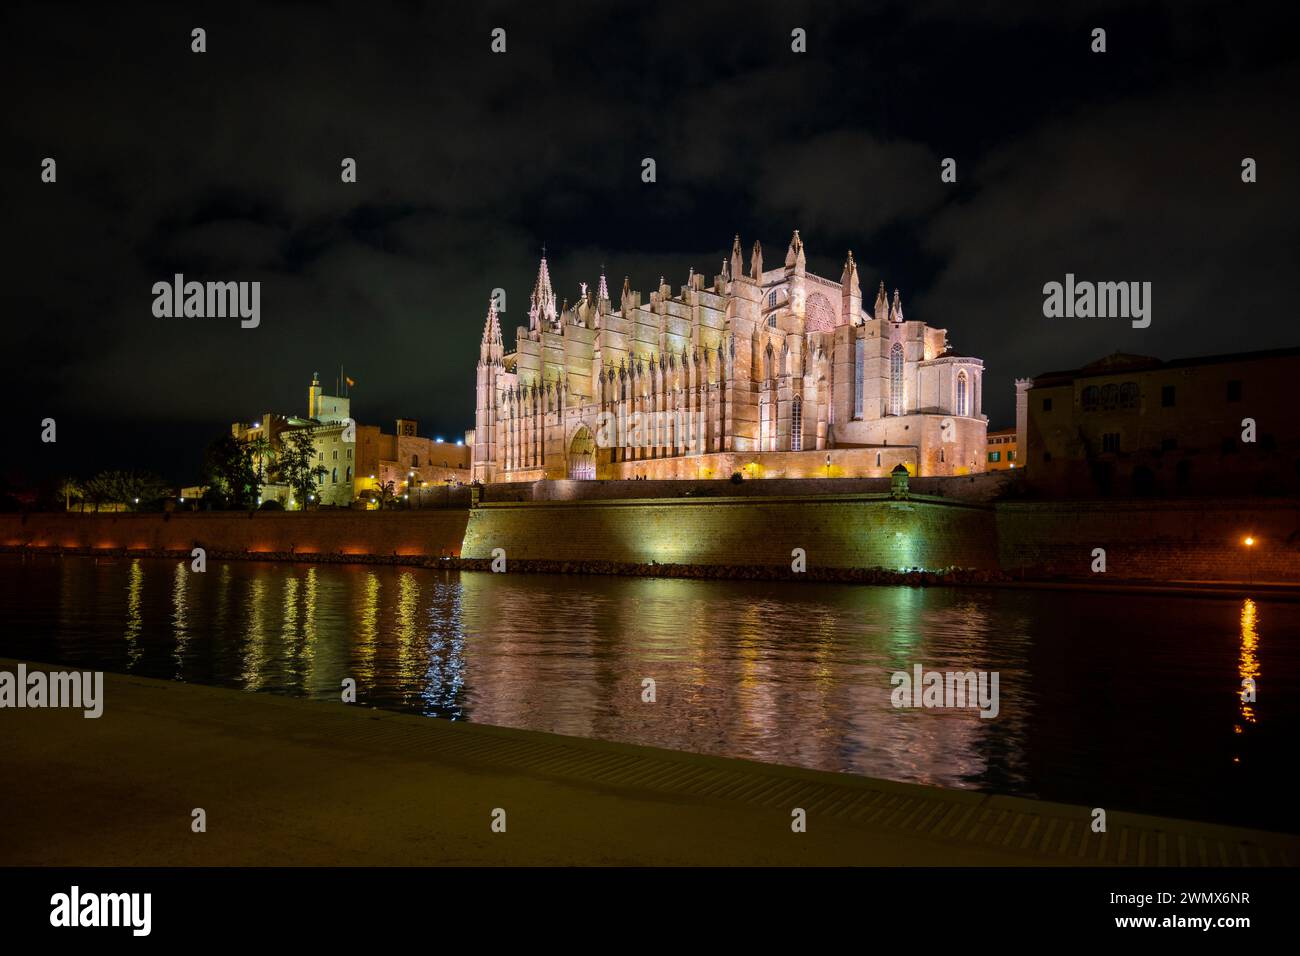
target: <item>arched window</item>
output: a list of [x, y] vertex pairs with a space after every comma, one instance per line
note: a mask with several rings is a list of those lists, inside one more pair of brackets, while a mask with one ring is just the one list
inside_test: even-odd
[[791, 420], [791, 451], [802, 451], [802, 404], [801, 397], [797, 396], [793, 399], [792, 405]]
[[418, 467], [418, 455], [414, 454], [411, 457], [411, 467]]
[[1084, 411], [1095, 411], [1099, 405], [1100, 397], [1100, 392], [1098, 386], [1086, 386], [1082, 391], [1081, 402]]
[[890, 356], [890, 374], [891, 378], [890, 401], [890, 414], [897, 416], [902, 414], [903, 410], [903, 348], [901, 343], [896, 343], [891, 347]]
[[336, 484], [338, 483], [338, 470], [336, 466], [332, 470], [331, 479], [331, 483]]
[[352, 480], [352, 470], [351, 466], [347, 466], [345, 474], [345, 480], [349, 482]]
[[963, 417], [967, 417], [969, 413], [968, 408], [968, 378], [965, 370], [958, 373], [956, 389], [956, 415]]
[[772, 328], [777, 328], [777, 314], [774, 310], [773, 312], [769, 313], [768, 320], [768, 326]]
[[774, 289], [769, 292], [768, 303], [769, 308], [775, 308], [777, 303], [777, 290]]

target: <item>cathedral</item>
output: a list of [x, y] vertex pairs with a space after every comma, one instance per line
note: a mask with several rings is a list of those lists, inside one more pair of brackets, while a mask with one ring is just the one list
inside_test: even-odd
[[525, 327], [518, 327], [513, 351], [505, 350], [495, 298], [489, 306], [477, 366], [476, 420], [472, 438], [472, 478], [485, 482], [563, 479], [830, 477], [887, 477], [900, 463], [913, 476], [963, 475], [984, 470], [987, 417], [981, 412], [983, 361], [955, 353], [944, 330], [905, 318], [898, 290], [890, 300], [882, 281], [870, 310], [864, 308], [856, 263], [849, 252], [838, 283], [807, 271], [803, 241], [795, 230], [781, 267], [765, 269], [760, 243], [753, 244], [747, 269], [739, 236], [711, 284], [693, 270], [676, 295], [663, 279], [645, 303], [625, 278], [618, 302], [611, 299], [603, 273], [594, 295], [583, 282], [575, 305], [557, 306], [546, 257], [542, 256]]

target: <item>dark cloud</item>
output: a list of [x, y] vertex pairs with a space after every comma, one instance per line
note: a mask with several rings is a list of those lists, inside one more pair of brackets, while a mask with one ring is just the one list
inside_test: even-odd
[[[23, 420], [57, 414], [75, 441], [20, 450], [35, 467], [86, 470], [137, 453], [180, 479], [192, 476], [201, 437], [267, 410], [299, 410], [313, 369], [332, 381], [340, 361], [360, 384], [353, 397], [363, 421], [415, 415], [430, 434], [472, 427], [474, 361], [489, 291], [507, 289], [506, 338], [522, 323], [541, 245], [547, 245], [559, 294], [571, 299], [606, 266], [612, 288], [684, 282], [689, 267], [713, 275], [737, 231], [779, 261], [792, 228], [802, 229], [813, 270], [838, 279], [845, 249], [855, 249], [868, 299], [879, 278], [901, 288], [911, 316], [948, 328], [959, 349], [987, 358], [986, 405], [998, 425], [1010, 419], [1013, 377], [1086, 360], [1116, 348], [1170, 355], [1295, 344], [1288, 308], [1293, 255], [1296, 58], [1279, 14], [1262, 5], [1105, 3], [1064, 13], [1041, 4], [926, 2], [865, 7], [849, 3], [476, 5], [239, 3], [88, 8], [16, 3], [6, 10], [4, 71], [13, 97], [0, 121], [7, 233], [4, 374]], [[1155, 282], [1152, 328], [1052, 324], [1041, 318], [1041, 284], [1068, 272]], [[264, 321], [255, 331], [224, 320], [158, 320], [150, 313], [152, 283], [179, 271], [196, 278], [261, 280]], [[1260, 183], [1244, 187], [1236, 172], [1243, 154], [1260, 160]], [[1111, 53], [1087, 53], [1092, 24], [1107, 27]], [[37, 182], [41, 157], [59, 159], [58, 185]], [[940, 184], [938, 160], [958, 158], [959, 184]], [[188, 52], [194, 25], [208, 29], [208, 54]], [[489, 53], [492, 27], [508, 29], [508, 54]], [[809, 53], [790, 53], [790, 29], [807, 29]], [[339, 182], [342, 158], [357, 158], [358, 183]], [[641, 159], [656, 159], [658, 183], [640, 182]]]

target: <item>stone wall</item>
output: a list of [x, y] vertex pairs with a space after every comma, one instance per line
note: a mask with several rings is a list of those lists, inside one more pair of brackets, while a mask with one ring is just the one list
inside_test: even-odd
[[[1293, 500], [1242, 499], [1213, 501], [1137, 500], [1001, 503], [996, 506], [999, 559], [1004, 569], [1017, 575], [1023, 568], [1028, 576], [1080, 577], [1092, 580], [1115, 579], [1210, 581], [1267, 581], [1300, 582], [1300, 504]], [[1091, 571], [1093, 548], [1105, 549], [1106, 575]], [[1255, 540], [1253, 547], [1243, 544], [1247, 535]]]
[[[523, 487], [553, 500], [486, 503], [475, 509], [381, 512], [94, 514], [0, 514], [0, 547], [181, 551], [200, 545], [215, 553], [276, 556], [311, 555], [490, 558], [493, 548], [505, 548], [507, 559], [594, 563], [789, 567], [793, 548], [805, 549], [809, 568], [1001, 568], [1014, 576], [1074, 578], [1096, 582], [1127, 580], [1300, 582], [1300, 502], [1282, 500], [1017, 502], [973, 504], [923, 495], [899, 502], [877, 494], [834, 493], [754, 497], [722, 491], [804, 483], [770, 481], [735, 486], [705, 481], [706, 491], [689, 497], [626, 497], [637, 490], [667, 492], [653, 482], [586, 482], [576, 492], [561, 481]], [[1091, 571], [1093, 548], [1106, 549], [1106, 575]], [[621, 497], [562, 500], [566, 494], [599, 494]], [[839, 482], [814, 482], [824, 489]]]
[[53, 513], [0, 515], [0, 547], [89, 548], [165, 551], [188, 551], [197, 545], [218, 553], [401, 555], [459, 555], [468, 517], [466, 509], [439, 509], [423, 511], [370, 512], [346, 510], [299, 513], [263, 512], [244, 513], [216, 512], [187, 512], [136, 514]]
[[[482, 501], [563, 501], [654, 498], [779, 497], [827, 495], [835, 496], [890, 493], [890, 478], [817, 477], [813, 478], [768, 478], [734, 483], [726, 479], [689, 479], [655, 481], [621, 480], [581, 481], [563, 479], [497, 483], [484, 487]], [[989, 502], [1002, 495], [1019, 478], [1013, 471], [965, 476], [938, 476], [909, 479], [909, 487], [914, 494], [971, 502]]]
[[993, 509], [934, 500], [895, 501], [875, 496], [824, 496], [819, 497], [747, 499], [743, 498], [614, 500], [610, 501], [502, 503], [487, 504], [471, 512], [463, 552], [465, 558], [490, 558], [495, 547], [504, 549], [508, 559], [753, 566], [791, 566], [793, 548], [805, 549], [808, 567], [960, 568], [996, 568]]

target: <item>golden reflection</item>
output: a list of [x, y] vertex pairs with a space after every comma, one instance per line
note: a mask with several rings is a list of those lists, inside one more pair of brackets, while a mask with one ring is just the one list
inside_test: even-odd
[[290, 575], [285, 578], [284, 599], [284, 612], [282, 633], [286, 642], [296, 639], [298, 635], [299, 593], [301, 583], [296, 576]]
[[129, 575], [127, 609], [127, 624], [125, 634], [129, 664], [128, 670], [137, 663], [143, 652], [139, 645], [141, 633], [143, 629], [142, 603], [144, 572], [140, 558], [132, 559]]
[[379, 577], [374, 570], [368, 569], [364, 572], [363, 596], [358, 612], [356, 651], [356, 674], [345, 673], [345, 676], [355, 677], [359, 687], [367, 686], [373, 682], [375, 674], [375, 660], [379, 645], [380, 583]]
[[404, 569], [399, 573], [396, 629], [398, 640], [398, 653], [399, 673], [404, 675], [414, 673], [413, 665], [414, 652], [420, 637], [419, 616], [419, 587], [416, 574], [408, 569]]
[[247, 626], [245, 632], [245, 642], [243, 681], [247, 689], [254, 690], [260, 689], [265, 678], [265, 667], [267, 655], [265, 620], [266, 614], [266, 577], [260, 575], [249, 580], [249, 593], [245, 608], [247, 616]]
[[1241, 644], [1239, 662], [1239, 676], [1241, 683], [1241, 689], [1239, 693], [1241, 717], [1248, 723], [1255, 723], [1257, 718], [1254, 707], [1260, 669], [1258, 658], [1257, 606], [1254, 601], [1248, 598], [1242, 606], [1240, 618], [1240, 636]]
[[178, 561], [173, 576], [172, 598], [173, 602], [173, 629], [175, 642], [173, 656], [176, 665], [175, 680], [183, 679], [185, 654], [189, 640], [187, 594], [189, 571], [185, 561]]
[[309, 683], [314, 669], [317, 637], [319, 574], [316, 565], [311, 565], [307, 569], [301, 588], [302, 600], [301, 632], [304, 640], [301, 657], [304, 681]]

